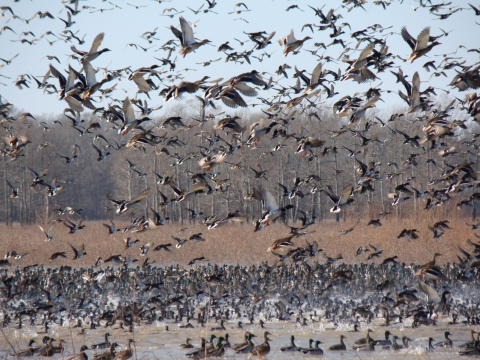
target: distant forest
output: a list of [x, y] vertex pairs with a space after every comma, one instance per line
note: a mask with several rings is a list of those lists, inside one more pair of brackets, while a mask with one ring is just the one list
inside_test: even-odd
[[[428, 198], [442, 205], [447, 217], [457, 209], [463, 209], [465, 216], [474, 216], [473, 207], [458, 204], [476, 192], [474, 182], [458, 193], [451, 192], [444, 201], [434, 197], [433, 192], [421, 199], [414, 196], [395, 207], [388, 195], [400, 184], [408, 183], [411, 188], [427, 191], [448, 186], [441, 178], [445, 171], [465, 161], [478, 170], [478, 148], [471, 145], [478, 125], [468, 121], [468, 130], [456, 125], [455, 135], [436, 140], [442, 146], [437, 150], [430, 142], [420, 143], [423, 136], [422, 123], [412, 113], [399, 117], [406, 109], [370, 109], [364, 120], [353, 127], [344, 127], [349, 119], [334, 116], [331, 107], [306, 103], [289, 114], [269, 119], [269, 114], [247, 110], [232, 113], [240, 118], [237, 122], [249, 130], [251, 124], [262, 121], [265, 126], [274, 121], [281, 123], [260, 139], [256, 149], [232, 139], [232, 129], [214, 129], [215, 124], [227, 115], [206, 116], [198, 113], [198, 102], [192, 99], [177, 103], [166, 112], [160, 109], [148, 115], [153, 120], [142, 123], [143, 130], [149, 129], [159, 140], [157, 144], [146, 144], [142, 147], [125, 147], [128, 141], [142, 130], [136, 129], [123, 136], [118, 134], [118, 124], [99, 114], [83, 112], [79, 118], [68, 112], [52, 117], [27, 116], [10, 107], [7, 112], [3, 107], [2, 133], [4, 145], [0, 175], [4, 191], [0, 213], [2, 222], [27, 224], [44, 223], [56, 218], [65, 208], [82, 209], [80, 213], [86, 220], [102, 220], [115, 217], [115, 211], [107, 211], [111, 204], [106, 195], [119, 199], [131, 199], [146, 188], [150, 189], [147, 198], [133, 207], [126, 217], [151, 217], [151, 208], [172, 222], [190, 221], [190, 208], [203, 213], [198, 219], [214, 214], [224, 215], [237, 211], [250, 221], [261, 217], [262, 206], [258, 200], [246, 200], [254, 187], [261, 185], [271, 191], [279, 204], [291, 204], [295, 207], [286, 215], [297, 219], [304, 212], [316, 216], [317, 220], [336, 219], [329, 210], [333, 205], [323, 189], [339, 194], [346, 185], [354, 184], [355, 202], [340, 215], [352, 218], [377, 218], [380, 212], [391, 212], [398, 217], [408, 217], [423, 211]], [[228, 153], [213, 180], [207, 177], [208, 186], [188, 202], [178, 203], [170, 185], [161, 183], [162, 178], [170, 177], [175, 185], [186, 190], [192, 188], [192, 175], [205, 172], [197, 165], [201, 158], [223, 152]], [[296, 153], [299, 140], [308, 136], [325, 141], [324, 146], [309, 149], [305, 154]], [[284, 191], [279, 183], [293, 189], [295, 178], [310, 181], [301, 183], [294, 197], [283, 196]], [[185, 127], [161, 125], [172, 116], [180, 116]], [[467, 114], [457, 108], [450, 113], [450, 118], [460, 121], [467, 119]], [[15, 137], [21, 148], [13, 157], [9, 152], [9, 143]], [[361, 176], [362, 166], [373, 167], [375, 172], [369, 177]], [[48, 170], [40, 184], [34, 185], [35, 172], [40, 175], [44, 169]], [[55, 194], [48, 194], [48, 185], [56, 184], [62, 188]], [[449, 104], [449, 99], [440, 96], [438, 109]], [[92, 144], [108, 155], [98, 162], [99, 154]], [[256, 179], [254, 170], [267, 170], [264, 176]], [[241, 145], [232, 153], [232, 145]], [[201, 115], [206, 121], [199, 122]]]

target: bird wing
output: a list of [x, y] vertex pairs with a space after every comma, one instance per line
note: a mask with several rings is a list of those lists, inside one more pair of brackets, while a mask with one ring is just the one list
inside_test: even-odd
[[265, 40], [265, 43], [269, 44], [268, 43], [276, 33], [274, 30], [273, 32], [268, 35]]
[[425, 27], [420, 33], [417, 38], [416, 45], [414, 50], [417, 51], [426, 48], [428, 42], [430, 37], [429, 33], [430, 31], [430, 27]]
[[171, 183], [169, 183], [169, 184], [176, 196], [180, 197], [181, 196], [185, 193], [185, 191]]
[[419, 281], [419, 286], [420, 290], [426, 294], [428, 299], [428, 303], [432, 304], [436, 304], [440, 303], [441, 299], [437, 291], [433, 288], [426, 284], [426, 283]]
[[204, 190], [203, 189], [205, 186], [205, 184], [201, 182], [196, 184], [191, 188], [192, 189], [188, 192], [191, 193], [195, 193], [200, 190]]
[[[66, 85], [65, 85], [67, 90], [73, 87], [75, 83], [75, 79], [77, 78], [77, 75], [80, 74], [69, 65], [69, 70]], [[78, 77], [80, 81], [85, 82], [83, 76], [83, 75], [78, 76]]]
[[[170, 26], [171, 31], [172, 31], [176, 38], [177, 37], [181, 42], [183, 46], [183, 37], [182, 32], [175, 27], [174, 26]], [[168, 60], [168, 57], [167, 58]]]
[[128, 122], [134, 121], [136, 120], [134, 111], [128, 96], [127, 96], [122, 105], [122, 111], [124, 112], [124, 116], [125, 124], [130, 123]]
[[340, 199], [340, 204], [346, 203], [347, 201], [350, 197], [353, 191], [353, 185], [347, 185], [343, 190]]
[[364, 59], [373, 51], [375, 44], [376, 43], [372, 42], [366, 46], [361, 52], [357, 60], [357, 62], [362, 60]]
[[458, 247], [459, 251], [465, 256], [469, 259], [471, 256], [469, 253], [464, 250], [459, 246]]
[[214, 129], [218, 129], [223, 127], [227, 127], [230, 123], [232, 119], [228, 118], [225, 118], [220, 120], [214, 125]]
[[[292, 42], [296, 40], [294, 36], [293, 29], [291, 29], [291, 31], [288, 35], [284, 36], [279, 39], [278, 40], [280, 46], [286, 46]], [[292, 39], [294, 40], [291, 40]]]
[[287, 36], [285, 40], [286, 41], [286, 45], [288, 45], [298, 40], [295, 38], [293, 28], [291, 31]]
[[[284, 185], [280, 183], [277, 184], [281, 187], [282, 187], [282, 188], [284, 192], [284, 193], [288, 193], [288, 188]], [[287, 226], [289, 225], [284, 224]]]
[[66, 86], [66, 79], [54, 66], [50, 64], [49, 66], [51, 72], [54, 77], [58, 78], [61, 89], [62, 88]]
[[401, 32], [402, 38], [405, 40], [412, 50], [414, 50], [416, 45], [416, 41], [409, 33], [406, 28], [407, 27], [402, 27]]
[[72, 157], [75, 157], [77, 154], [77, 146], [79, 149], [78, 145], [74, 144], [76, 145], [73, 145], [72, 153]]
[[320, 147], [324, 145], [325, 143], [325, 141], [315, 138], [310, 138], [309, 136], [308, 140], [310, 141], [310, 146], [314, 148]]
[[79, 253], [78, 251], [72, 244], [68, 243], [74, 252], [74, 253], [76, 257]]
[[40, 177], [40, 175], [35, 171], [29, 167], [29, 170], [33, 172], [36, 177]]
[[118, 205], [122, 205], [120, 204], [124, 203], [124, 200], [116, 200], [112, 198], [110, 194], [107, 194], [106, 196], [108, 200], [109, 200], [115, 204]]
[[95, 76], [95, 71], [93, 67], [89, 61], [84, 61], [83, 64], [84, 69], [85, 73], [86, 82], [88, 87], [91, 87], [97, 83]]
[[44, 76], [42, 82], [42, 84], [46, 84], [47, 81], [50, 76], [51, 70], [49, 69]]
[[372, 107], [380, 98], [379, 96], [375, 96], [373, 97], [363, 105], [362, 106], [363, 109], [366, 109]]
[[101, 44], [104, 38], [104, 33], [102, 32], [95, 37], [93, 41], [90, 49], [88, 53], [89, 54], [91, 54], [97, 52], [98, 48]]
[[361, 161], [356, 158], [355, 157], [356, 162], [357, 162], [360, 169], [359, 173], [360, 171], [363, 174], [365, 174], [367, 170], [367, 166]]
[[188, 46], [194, 43], [195, 41], [193, 31], [189, 23], [182, 16], [178, 19], [180, 20], [180, 24], [182, 31], [183, 45]]
[[323, 63], [319, 62], [321, 63], [318, 63], [312, 72], [312, 75], [310, 81], [310, 85], [316, 85], [320, 76], [322, 73], [322, 69]]
[[221, 153], [223, 154], [217, 154], [213, 156], [212, 157], [211, 161], [218, 164], [224, 162], [224, 161], [226, 157], [226, 153]]
[[88, 54], [86, 51], [83, 51], [76, 49], [77, 48], [73, 45], [71, 45], [70, 49], [74, 52], [79, 55], [84, 56]]
[[375, 253], [380, 252], [380, 248], [377, 247], [371, 244], [369, 244], [370, 248], [372, 248]]
[[412, 107], [416, 106], [420, 104], [420, 92], [419, 88], [420, 84], [420, 78], [418, 72], [415, 72], [412, 79], [412, 93], [411, 95], [412, 101], [411, 103]]
[[252, 133], [255, 129], [256, 127], [260, 125], [260, 122], [257, 122], [253, 123], [250, 127], [250, 133]]
[[[81, 102], [74, 97], [69, 97], [64, 99], [68, 104], [71, 109], [78, 112], [82, 112], [84, 109], [84, 108]], [[73, 128], [79, 131], [81, 130], [75, 127]], [[67, 86], [66, 88], [68, 88]]]
[[102, 156], [102, 153], [100, 149], [93, 144], [91, 145], [94, 147], [98, 154], [98, 156]]
[[46, 234], [48, 238], [53, 238], [53, 225], [51, 225], [48, 230]]
[[138, 72], [132, 79], [138, 87], [140, 91], [145, 92], [147, 92], [151, 90], [151, 88], [147, 81], [148, 80], [145, 80], [143, 76], [147, 73], [145, 72]]
[[252, 97], [258, 95], [258, 93], [255, 89], [244, 83], [239, 82], [235, 87], [238, 91], [239, 91], [244, 95]]
[[263, 206], [270, 212], [278, 209], [278, 205], [274, 197], [271, 192], [263, 188], [261, 188], [262, 193], [262, 197], [264, 201], [265, 205]]
[[234, 108], [239, 107], [237, 106], [246, 107], [248, 106], [244, 100], [236, 90], [232, 89], [228, 89], [227, 91], [222, 92], [221, 96], [220, 96], [223, 103], [229, 107]]
[[43, 233], [47, 236], [47, 232], [44, 232], [46, 231], [42, 228], [43, 227], [39, 225], [39, 227]]
[[339, 202], [340, 198], [332, 193], [326, 190], [324, 190], [324, 192], [331, 200], [334, 204], [337, 204]]
[[252, 190], [253, 194], [253, 198], [257, 199], [258, 200], [263, 201], [263, 195], [261, 189], [254, 187]]
[[69, 221], [65, 219], [62, 223], [63, 223], [63, 225], [71, 230], [72, 229], [76, 226], [75, 225]]
[[137, 202], [147, 197], [147, 196], [149, 192], [149, 188], [146, 189], [139, 194], [135, 199], [130, 202], [130, 204], [136, 203]]

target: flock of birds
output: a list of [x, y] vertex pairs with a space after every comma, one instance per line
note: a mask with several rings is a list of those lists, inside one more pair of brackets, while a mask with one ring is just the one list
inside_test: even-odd
[[[304, 10], [293, 4], [285, 10], [310, 12], [316, 21], [301, 27], [313, 35], [297, 39], [293, 31], [277, 39], [286, 58], [307, 51], [318, 58], [311, 70], [283, 64], [269, 77], [254, 69], [228, 78], [186, 80], [189, 68], [174, 73], [178, 62], [205, 51], [211, 40], [197, 38], [184, 10], [164, 9], [163, 14], [180, 23], [168, 27], [171, 38], [160, 48], [168, 54], [153, 65], [137, 68], [103, 69], [104, 77], [97, 81], [96, 60], [112, 50], [100, 47], [108, 39], [103, 31], [94, 37], [89, 49], [73, 30], [78, 15], [90, 12], [116, 11], [122, 7], [109, 1], [113, 8], [97, 9], [74, 0], [61, 2], [68, 14], [64, 20], [39, 10], [30, 20], [15, 15], [15, 6], [0, 6], [0, 16], [10, 15], [12, 22], [0, 28], [0, 37], [15, 30], [15, 21], [32, 22], [34, 18], [63, 21], [65, 29], [59, 34], [50, 32], [32, 40], [33, 32], [23, 32], [17, 41], [32, 46], [45, 37], [51, 46], [56, 41], [73, 42], [70, 58], [79, 62], [64, 69], [58, 54], [47, 57], [51, 61], [43, 78], [21, 73], [14, 83], [21, 90], [33, 83], [46, 94], [56, 94], [67, 106], [63, 113], [76, 133], [93, 136], [92, 148], [99, 161], [107, 161], [111, 151], [154, 150], [155, 154], [174, 158], [176, 168], [195, 161], [198, 172], [191, 172], [189, 188], [181, 187], [174, 175], [154, 173], [158, 184], [173, 191], [172, 198], [161, 194], [160, 208], [173, 202], [186, 204], [193, 220], [204, 214], [190, 205], [197, 195], [228, 192], [230, 181], [218, 178], [226, 165], [233, 171], [246, 167], [257, 184], [244, 200], [260, 200], [263, 210], [252, 231], [260, 231], [277, 221], [284, 222], [290, 234], [274, 241], [267, 250], [278, 259], [274, 265], [231, 266], [210, 265], [191, 267], [154, 267], [146, 261], [136, 268], [129, 266], [138, 260], [119, 254], [106, 259], [99, 258], [91, 268], [29, 266], [13, 269], [11, 261], [21, 259], [28, 254], [9, 250], [0, 264], [4, 269], [1, 279], [2, 328], [42, 327], [43, 346], [35, 347], [33, 338], [26, 349], [12, 352], [14, 357], [64, 355], [64, 340], [54, 339], [48, 329], [54, 324], [82, 329], [80, 335], [101, 327], [118, 327], [132, 333], [137, 325], [178, 324], [179, 328], [209, 327], [212, 321], [219, 322], [208, 342], [204, 337], [197, 349], [188, 342], [182, 345], [190, 358], [221, 357], [230, 351], [262, 357], [271, 353], [269, 322], [295, 320], [297, 326], [328, 324], [337, 329], [340, 323], [350, 324], [355, 330], [380, 318], [388, 328], [385, 340], [374, 340], [369, 334], [355, 343], [352, 350], [371, 351], [377, 349], [402, 350], [414, 340], [393, 335], [407, 318], [413, 327], [435, 325], [441, 314], [451, 319], [448, 326], [479, 325], [478, 306], [466, 289], [478, 289], [480, 245], [469, 240], [470, 253], [459, 246], [458, 263], [437, 266], [435, 253], [432, 260], [420, 266], [397, 262], [398, 256], [387, 257], [378, 265], [363, 263], [355, 265], [340, 263], [341, 257], [325, 257], [324, 265], [315, 259], [322, 250], [316, 240], [299, 247], [292, 240], [309, 233], [306, 229], [316, 222], [312, 212], [303, 212], [302, 226], [296, 228], [285, 223], [293, 204], [280, 205], [267, 178], [268, 169], [249, 167], [235, 156], [249, 150], [256, 151], [261, 141], [270, 136], [280, 142], [266, 154], [291, 150], [300, 161], [311, 161], [342, 150], [355, 161], [356, 184], [348, 184], [338, 194], [316, 174], [294, 179], [293, 187], [279, 183], [283, 198], [290, 200], [322, 192], [332, 201], [331, 213], [338, 214], [355, 202], [359, 195], [374, 191], [374, 185], [380, 178], [381, 165], [370, 148], [374, 142], [386, 147], [386, 143], [371, 135], [373, 127], [387, 127], [392, 136], [402, 136], [404, 148], [413, 151], [404, 165], [413, 166], [424, 160], [439, 169], [431, 182], [416, 188], [409, 182], [398, 183], [389, 195], [393, 207], [413, 198], [425, 200], [423, 211], [444, 205], [459, 196], [458, 209], [474, 208], [480, 193], [474, 192], [479, 182], [475, 163], [467, 160], [479, 147], [473, 125], [480, 120], [480, 99], [474, 91], [462, 98], [454, 97], [446, 107], [435, 102], [436, 88], [422, 86], [419, 70], [407, 77], [394, 59], [419, 63], [435, 77], [448, 77], [450, 90], [461, 92], [480, 87], [480, 63], [467, 64], [454, 54], [446, 54], [439, 64], [428, 56], [443, 46], [440, 42], [449, 32], [438, 33], [427, 26], [414, 38], [404, 26], [399, 33], [411, 53], [405, 58], [389, 52], [385, 27], [376, 24], [349, 34], [358, 43], [354, 49], [345, 45], [349, 23], [340, 23], [343, 11], [365, 12], [365, 0], [343, 0], [340, 8], [327, 11], [310, 5]], [[397, 93], [408, 107], [385, 120], [368, 116], [387, 90], [371, 86], [367, 91], [334, 99], [333, 114], [339, 118], [339, 127], [329, 133], [318, 129], [322, 127], [320, 98], [336, 98], [335, 84], [344, 80], [363, 84], [376, 81], [387, 69], [404, 88]], [[36, 120], [31, 112], [17, 113], [13, 104], [0, 97], [0, 121], [4, 135], [3, 157], [10, 162], [20, 161], [32, 146], [22, 122]], [[136, 97], [114, 98], [117, 86], [125, 77], [137, 86], [137, 95], [149, 97], [157, 90], [163, 99], [184, 101], [188, 94], [194, 94], [200, 111], [193, 121], [175, 115], [157, 123], [152, 113], [161, 110]], [[244, 32], [248, 40], [235, 40], [241, 45], [252, 43], [251, 50], [236, 51], [230, 39], [217, 47], [226, 62], [248, 64], [273, 56], [265, 50], [272, 48], [276, 32]], [[128, 359], [134, 355], [133, 338], [128, 340], [124, 351], [117, 351], [118, 343], [109, 341], [107, 332], [104, 343], [83, 346], [71, 359], [88, 359], [88, 350], [106, 349], [93, 355], [95, 359]], [[151, 216], [132, 217], [131, 224], [120, 230], [112, 220], [105, 225], [110, 235], [120, 231], [136, 233], [159, 228], [169, 219], [162, 210], [151, 208]], [[266, 118], [247, 126], [240, 117], [211, 112], [221, 104], [233, 109], [251, 107], [246, 98], [259, 98]], [[186, 144], [178, 138], [181, 132], [213, 126], [211, 136], [202, 135], [210, 146], [184, 156], [172, 153]], [[464, 9], [450, 2], [437, 4], [420, 0], [416, 11], [427, 11], [442, 21], [459, 12], [480, 16], [480, 10], [472, 5]], [[57, 179], [47, 180], [49, 165], [42, 169], [30, 168], [33, 178], [30, 186], [48, 197], [57, 197], [67, 185]], [[128, 213], [151, 194], [148, 188], [127, 200], [104, 194], [109, 203], [106, 210], [120, 216]], [[61, 207], [54, 210], [70, 235], [85, 227], [81, 208]], [[231, 222], [246, 222], [246, 216], [235, 210], [224, 215], [211, 215], [201, 221], [210, 231]], [[322, 356], [321, 341], [311, 339], [309, 347], [298, 347], [292, 334], [291, 343], [279, 349]], [[319, 121], [307, 135], [298, 135], [289, 131], [300, 115]], [[225, 323], [246, 329], [243, 344], [230, 344]], [[328, 139], [350, 135], [361, 143], [353, 148], [331, 146]], [[479, 338], [473, 338], [458, 351], [460, 355], [480, 355]], [[398, 130], [397, 123], [419, 121], [423, 136]], [[151, 251], [170, 251], [171, 242], [155, 246], [149, 243], [138, 246], [142, 257]], [[430, 337], [427, 351], [453, 346], [449, 330], [438, 344]], [[378, 258], [383, 250], [371, 244], [356, 251], [357, 256], [370, 252], [367, 259]], [[435, 239], [450, 229], [447, 219], [430, 226]], [[201, 232], [184, 239], [174, 236], [178, 249], [187, 241], [200, 243], [206, 240]], [[192, 13], [215, 13], [216, 1], [208, 1]], [[332, 43], [314, 42], [314, 50], [303, 49], [310, 40], [318, 39], [317, 32], [332, 39]], [[87, 255], [85, 247], [69, 244], [75, 260]], [[337, 59], [316, 52], [329, 50], [339, 44], [343, 50]], [[342, 333], [339, 344], [329, 346], [324, 352], [348, 350]], [[418, 239], [417, 229], [404, 229], [397, 238]], [[139, 35], [151, 44], [157, 41], [157, 29]], [[60, 156], [68, 165], [80, 156], [76, 145], [69, 156]], [[53, 225], [40, 228], [47, 242], [53, 241]], [[459, 154], [450, 144], [462, 140], [468, 151]], [[20, 189], [7, 180], [12, 200], [19, 197]], [[233, 13], [240, 14], [252, 10], [244, 3], [236, 4]], [[340, 59], [346, 68], [332, 71], [329, 64]], [[87, 125], [81, 116], [86, 109], [92, 110], [92, 119]], [[0, 58], [3, 72], [19, 54], [9, 59]], [[66, 250], [53, 253], [49, 259], [68, 258]], [[407, 172], [390, 162], [398, 171], [387, 175], [391, 179]], [[255, 345], [252, 339], [264, 330], [263, 343]], [[206, 68], [222, 58], [196, 63]], [[372, 2], [388, 11], [389, 1]], [[44, 130], [54, 129], [57, 124], [39, 123]], [[114, 132], [127, 141], [119, 144], [113, 140]], [[175, 84], [160, 89], [157, 80]], [[149, 49], [130, 42], [130, 46], [145, 52]], [[293, 77], [296, 83], [284, 88], [283, 83]], [[129, 161], [129, 169], [145, 176]], [[137, 242], [128, 237], [126, 250]], [[202, 257], [193, 259], [188, 265], [207, 260]], [[380, 226], [380, 220], [372, 219], [368, 225]], [[51, 144], [37, 144], [40, 152]], [[440, 160], [435, 161], [431, 152], [437, 152]], [[126, 3], [132, 9], [144, 6]], [[359, 48], [358, 57], [349, 58]], [[114, 303], [111, 296], [123, 299]], [[198, 26], [201, 35], [206, 27]], [[480, 53], [479, 48], [466, 51]]]
[[[386, 262], [382, 264], [341, 264], [333, 262], [311, 266], [304, 262], [271, 266], [265, 263], [250, 266], [216, 265], [188, 268], [179, 266], [155, 267], [150, 265], [137, 267], [117, 266], [83, 268], [30, 266], [13, 270], [2, 277], [3, 301], [1, 323], [3, 333], [23, 330], [35, 335], [29, 342], [28, 348], [15, 350], [11, 340], [12, 356], [19, 358], [27, 356], [53, 356], [59, 353], [69, 359], [88, 359], [91, 353], [94, 359], [128, 359], [134, 355], [134, 340], [145, 326], [163, 327], [163, 331], [186, 332], [202, 336], [199, 347], [194, 347], [189, 339], [183, 344], [172, 342], [172, 346], [187, 350], [186, 356], [192, 358], [221, 357], [226, 354], [246, 354], [263, 357], [274, 351], [321, 355], [339, 351], [407, 351], [409, 347], [421, 352], [451, 351], [458, 346], [459, 355], [480, 355], [476, 328], [480, 323], [477, 301], [469, 300], [478, 287], [478, 267], [469, 278], [460, 264], [435, 265], [436, 253], [433, 260], [421, 266]], [[339, 330], [339, 344], [326, 343], [324, 350], [318, 346], [326, 341], [310, 339], [309, 346], [300, 346], [298, 339], [310, 330], [321, 338], [326, 330]], [[429, 335], [427, 348], [423, 336], [413, 339], [405, 334], [409, 328], [417, 329], [422, 326], [431, 326], [429, 333], [441, 331], [446, 327], [444, 340]], [[280, 344], [274, 338], [282, 324], [291, 324], [282, 331], [303, 335], [291, 335], [291, 344]], [[466, 326], [471, 328], [471, 339], [461, 344], [457, 332], [464, 332]], [[244, 341], [234, 345], [228, 333], [244, 333]], [[344, 340], [351, 341], [363, 328], [368, 334], [348, 347]], [[418, 281], [419, 291], [411, 286], [421, 273], [433, 284]], [[105, 334], [105, 341], [85, 344], [85, 337], [96, 338]], [[83, 339], [84, 344], [78, 354], [66, 355]], [[436, 281], [442, 281], [443, 292], [439, 294], [433, 287]], [[385, 332], [385, 339], [371, 337], [379, 331]], [[124, 350], [117, 349], [125, 336], [127, 340]], [[254, 340], [263, 333], [263, 341], [256, 345]], [[115, 334], [116, 341], [109, 341], [110, 333]], [[269, 343], [273, 341], [278, 344], [274, 349]], [[443, 280], [438, 279], [438, 273], [443, 273]], [[426, 295], [427, 301], [422, 300], [421, 294]]]

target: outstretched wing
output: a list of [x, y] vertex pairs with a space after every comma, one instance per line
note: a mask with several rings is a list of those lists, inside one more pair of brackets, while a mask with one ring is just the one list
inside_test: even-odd
[[122, 111], [124, 112], [124, 116], [125, 124], [126, 124], [132, 121], [136, 120], [134, 111], [131, 103], [128, 97], [129, 96], [127, 96], [122, 105]]
[[415, 49], [417, 51], [426, 48], [430, 37], [429, 33], [430, 31], [430, 27], [425, 27], [420, 33], [417, 38]]
[[97, 52], [98, 48], [101, 44], [104, 38], [104, 33], [102, 32], [95, 37], [90, 48], [89, 53], [90, 54]]
[[340, 204], [343, 204], [347, 202], [347, 201], [350, 197], [353, 191], [353, 185], [347, 185], [343, 190], [340, 199]]
[[262, 188], [262, 195], [264, 202], [264, 206], [266, 210], [270, 211], [270, 212], [278, 209], [278, 205], [274, 197], [271, 192], [267, 190]]
[[98, 147], [96, 147], [93, 143], [92, 145], [97, 152], [99, 157], [100, 155], [101, 157], [102, 153]]
[[149, 192], [149, 188], [148, 188], [143, 191], [133, 200], [129, 203], [132, 204], [138, 202], [147, 197], [147, 196]]
[[189, 23], [183, 17], [179, 17], [181, 29], [182, 29], [183, 43], [185, 46], [189, 46], [195, 42], [193, 31]]
[[409, 33], [406, 28], [407, 27], [402, 27], [401, 32], [402, 38], [405, 40], [412, 50], [414, 50], [416, 45], [416, 41]]
[[75, 257], [77, 257], [79, 253], [77, 249], [72, 245], [69, 243], [68, 243], [72, 249], [75, 255]]
[[59, 82], [61, 88], [65, 87], [67, 81], [63, 74], [60, 73], [53, 65], [49, 64], [50, 69], [51, 73], [54, 77], [58, 78]]
[[419, 286], [420, 290], [426, 294], [428, 298], [428, 300], [427, 300], [429, 304], [436, 304], [440, 303], [441, 299], [437, 291], [425, 283], [420, 281], [419, 282]]
[[358, 62], [364, 59], [373, 51], [375, 44], [376, 43], [372, 42], [366, 46], [361, 52], [357, 60], [357, 62]]
[[182, 32], [175, 27], [174, 26], [170, 26], [170, 28], [173, 33], [181, 42], [183, 45], [183, 39]]

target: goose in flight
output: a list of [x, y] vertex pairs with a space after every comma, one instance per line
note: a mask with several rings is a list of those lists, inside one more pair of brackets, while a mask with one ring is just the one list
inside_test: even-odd
[[285, 58], [290, 52], [294, 52], [296, 51], [302, 47], [304, 42], [312, 38], [308, 36], [306, 36], [302, 39], [298, 40], [295, 38], [293, 28], [290, 33], [287, 35], [283, 37], [278, 40], [279, 44], [284, 47], [283, 53], [285, 54]]
[[149, 192], [149, 191], [148, 187], [132, 200], [128, 201], [122, 200], [117, 200], [113, 199], [110, 195], [107, 195], [107, 199], [111, 201], [116, 208], [116, 214], [118, 215], [127, 211], [128, 211], [129, 207], [130, 206], [146, 198]]
[[180, 23], [181, 31], [173, 26], [169, 27], [173, 33], [180, 41], [181, 45], [181, 49], [179, 52], [184, 58], [187, 54], [196, 50], [200, 47], [212, 41], [205, 39], [198, 42], [195, 39], [192, 28], [188, 21], [181, 16], [179, 18]]
[[103, 53], [106, 52], [111, 51], [110, 49], [106, 48], [99, 50], [98, 49], [102, 42], [104, 38], [104, 33], [102, 32], [97, 35], [94, 39], [90, 48], [88, 52], [87, 51], [83, 51], [76, 49], [74, 45], [71, 46], [71, 50], [77, 54], [82, 56], [81, 61], [83, 63], [86, 61], [90, 62], [94, 60]]
[[425, 27], [419, 34], [416, 39], [411, 36], [407, 30], [406, 27], [402, 27], [401, 32], [402, 38], [405, 40], [412, 50], [412, 52], [407, 58], [407, 60], [411, 60], [412, 63], [418, 58], [428, 53], [433, 47], [441, 44], [440, 42], [434, 41], [427, 45], [430, 40], [430, 27]]
[[280, 208], [271, 192], [262, 187], [253, 189], [254, 195], [255, 198], [261, 200], [263, 206], [264, 212], [262, 219], [259, 220], [259, 224], [263, 227], [267, 226], [273, 221], [284, 214], [287, 210], [293, 208], [293, 205], [288, 205], [284, 207]]
[[353, 185], [347, 185], [343, 190], [340, 197], [339, 197], [328, 191], [324, 191], [327, 195], [332, 201], [335, 205], [335, 206], [330, 209], [330, 212], [335, 213], [339, 213], [343, 207], [347, 206], [355, 200], [350, 197], [353, 191]]

